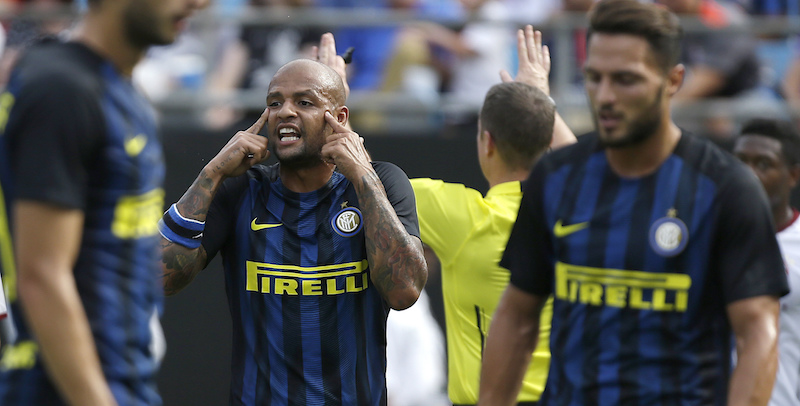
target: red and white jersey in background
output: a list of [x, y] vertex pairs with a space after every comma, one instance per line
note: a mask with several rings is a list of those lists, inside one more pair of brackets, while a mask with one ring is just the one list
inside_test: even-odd
[[795, 209], [792, 223], [778, 232], [777, 237], [786, 265], [791, 292], [781, 300], [779, 347], [779, 366], [772, 397], [770, 401], [770, 406], [800, 405], [800, 222], [798, 218], [799, 213]]

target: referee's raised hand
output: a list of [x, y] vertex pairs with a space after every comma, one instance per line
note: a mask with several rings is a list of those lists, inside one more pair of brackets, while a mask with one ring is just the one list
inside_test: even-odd
[[223, 177], [234, 177], [242, 174], [255, 164], [260, 162], [269, 157], [268, 144], [268, 137], [258, 134], [266, 124], [269, 116], [269, 108], [266, 108], [256, 122], [246, 130], [237, 132], [220, 151], [209, 163], [206, 168]]
[[539, 30], [534, 30], [531, 25], [527, 25], [524, 29], [519, 29], [517, 33], [518, 67], [518, 72], [516, 78], [512, 78], [510, 74], [505, 70], [500, 71], [500, 75], [503, 82], [508, 82], [515, 81], [525, 83], [541, 90], [549, 96], [549, 76], [551, 65], [551, 61], [549, 49], [546, 45], [542, 45], [542, 34]]
[[311, 57], [332, 68], [342, 79], [345, 90], [345, 99], [349, 98], [350, 89], [347, 79], [346, 68], [347, 62], [343, 57], [337, 54], [335, 39], [332, 33], [326, 33], [321, 36], [319, 47], [313, 46], [311, 50]]

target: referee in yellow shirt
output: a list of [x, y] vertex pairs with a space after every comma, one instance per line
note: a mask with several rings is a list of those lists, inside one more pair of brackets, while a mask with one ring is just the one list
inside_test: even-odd
[[[479, 164], [491, 188], [484, 198], [479, 192], [463, 185], [428, 179], [411, 179], [416, 196], [421, 238], [436, 254], [441, 262], [448, 354], [448, 392], [454, 405], [473, 405], [477, 402], [482, 354], [493, 313], [509, 281], [509, 272], [498, 265], [516, 218], [522, 196], [520, 182], [526, 178], [537, 159], [551, 146], [555, 147], [575, 142], [575, 137], [557, 113], [549, 92], [548, 79], [550, 60], [547, 48], [541, 46], [541, 34], [528, 26], [518, 33], [519, 73], [514, 81], [507, 72], [500, 73], [504, 83], [493, 86], [488, 92], [480, 113], [477, 139]], [[539, 344], [534, 353], [518, 399], [520, 405], [534, 405], [542, 393], [549, 366], [549, 339], [551, 306], [549, 302], [542, 314]]]

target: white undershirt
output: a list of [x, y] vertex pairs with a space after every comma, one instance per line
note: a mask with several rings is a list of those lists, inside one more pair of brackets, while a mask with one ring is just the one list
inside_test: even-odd
[[779, 406], [800, 405], [800, 362], [800, 222], [795, 218], [791, 224], [776, 235], [780, 245], [787, 271], [791, 292], [781, 300], [779, 347], [779, 366], [775, 384], [769, 406]]

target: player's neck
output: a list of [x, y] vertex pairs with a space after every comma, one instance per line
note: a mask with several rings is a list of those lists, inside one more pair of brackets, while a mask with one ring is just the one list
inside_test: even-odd
[[146, 49], [132, 44], [126, 37], [123, 25], [119, 19], [111, 18], [107, 15], [97, 11], [89, 10], [73, 32], [72, 39], [84, 44], [111, 62], [121, 74], [130, 77], [135, 66], [145, 55]]
[[681, 131], [671, 120], [667, 120], [654, 135], [639, 144], [633, 146], [620, 148], [606, 148], [605, 153], [611, 169], [618, 175], [625, 178], [639, 178], [655, 172], [674, 150], [681, 137]]
[[320, 161], [320, 164], [316, 166], [303, 168], [293, 168], [280, 165], [280, 173], [281, 181], [286, 188], [297, 193], [306, 193], [315, 191], [323, 187], [330, 179], [334, 170], [334, 166]]
[[529, 171], [525, 170], [506, 170], [500, 172], [495, 175], [491, 176], [486, 176], [490, 188], [500, 184], [509, 182], [518, 181], [522, 181], [526, 179], [529, 175]]

